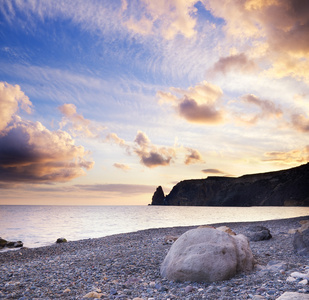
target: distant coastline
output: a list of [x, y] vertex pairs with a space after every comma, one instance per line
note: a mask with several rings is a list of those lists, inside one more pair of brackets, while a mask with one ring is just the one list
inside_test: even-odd
[[236, 206], [240, 207], [255, 206], [309, 206], [309, 163], [296, 167], [279, 171], [255, 174], [245, 175], [236, 178], [232, 177], [226, 177], [212, 176], [205, 179], [194, 179], [182, 181], [176, 184], [168, 195], [164, 195], [163, 189], [160, 185], [153, 195], [151, 205], [184, 206]]

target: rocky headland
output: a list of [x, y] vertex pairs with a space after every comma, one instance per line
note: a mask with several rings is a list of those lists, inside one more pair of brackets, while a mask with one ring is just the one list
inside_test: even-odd
[[[255, 300], [284, 299], [309, 299], [309, 272], [308, 249], [309, 241], [303, 238], [308, 235], [309, 216], [296, 218], [257, 222], [214, 224], [210, 225], [218, 230], [222, 227], [228, 227], [237, 235], [245, 235], [248, 239], [254, 260], [254, 266], [252, 270], [240, 272], [228, 280], [220, 280], [211, 282], [177, 281], [167, 279], [160, 273], [160, 269], [167, 254], [176, 243], [178, 238], [189, 230], [196, 229], [196, 226], [152, 229], [100, 238], [61, 243], [56, 243], [52, 246], [29, 249], [22, 248], [14, 251], [0, 252], [0, 299], [87, 299], [160, 300], [174, 299], [185, 300], [196, 300], [200, 299], [215, 300], [251, 299]], [[300, 247], [307, 245], [305, 251]]]
[[236, 178], [232, 177], [226, 177], [210, 176], [205, 179], [184, 180], [176, 184], [168, 195], [165, 196], [162, 187], [158, 187], [153, 196], [151, 205], [197, 206], [238, 206], [242, 207], [247, 206], [309, 206], [309, 163], [297, 167], [285, 170], [240, 176]]

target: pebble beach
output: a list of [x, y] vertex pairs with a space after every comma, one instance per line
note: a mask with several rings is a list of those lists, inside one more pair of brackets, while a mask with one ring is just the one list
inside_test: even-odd
[[[112, 299], [158, 300], [165, 299], [208, 299], [213, 300], [224, 299], [228, 300], [235, 299], [276, 299], [286, 292], [297, 292], [309, 296], [309, 284], [302, 278], [296, 278], [292, 280], [290, 275], [297, 272], [303, 274], [309, 273], [309, 259], [296, 254], [293, 247], [293, 235], [289, 231], [300, 227], [300, 220], [309, 220], [309, 216], [296, 218], [256, 222], [211, 224], [216, 227], [225, 225], [231, 228], [235, 233], [247, 235], [249, 226], [260, 225], [267, 227], [272, 234], [272, 238], [268, 240], [250, 242], [250, 246], [255, 259], [256, 265], [253, 271], [245, 274], [238, 274], [230, 280], [208, 283], [178, 282], [168, 281], [160, 276], [160, 266], [171, 246], [163, 241], [166, 236], [179, 236], [190, 229], [196, 228], [196, 226], [152, 229], [94, 239], [89, 239], [64, 243], [38, 248], [24, 248], [0, 253], [0, 299], [85, 299], [89, 298]], [[276, 264], [282, 266], [276, 270], [266, 267], [270, 264]]]

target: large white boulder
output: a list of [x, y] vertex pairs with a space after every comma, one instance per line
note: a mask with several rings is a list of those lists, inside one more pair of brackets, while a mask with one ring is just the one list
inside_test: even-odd
[[171, 247], [161, 266], [161, 275], [170, 280], [181, 281], [211, 282], [229, 279], [239, 272], [252, 270], [254, 262], [253, 256], [247, 238], [243, 235], [231, 235], [225, 232], [212, 228], [198, 228], [188, 231], [179, 237]]
[[283, 294], [278, 298], [275, 299], [279, 300], [309, 300], [309, 294], [306, 294], [294, 292], [286, 292]]

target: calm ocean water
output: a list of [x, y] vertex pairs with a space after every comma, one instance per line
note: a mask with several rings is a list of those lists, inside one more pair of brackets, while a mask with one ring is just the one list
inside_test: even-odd
[[235, 207], [184, 207], [138, 206], [15, 206], [5, 205], [0, 207], [0, 237], [12, 241], [22, 240], [25, 247], [36, 247], [49, 245], [55, 242], [57, 238], [64, 237], [71, 241], [83, 239], [101, 237], [118, 233], [122, 233], [131, 232], [143, 229], [164, 227], [197, 225], [226, 222], [258, 221], [276, 219], [296, 217], [309, 215], [309, 207], [247, 207], [243, 208]]

